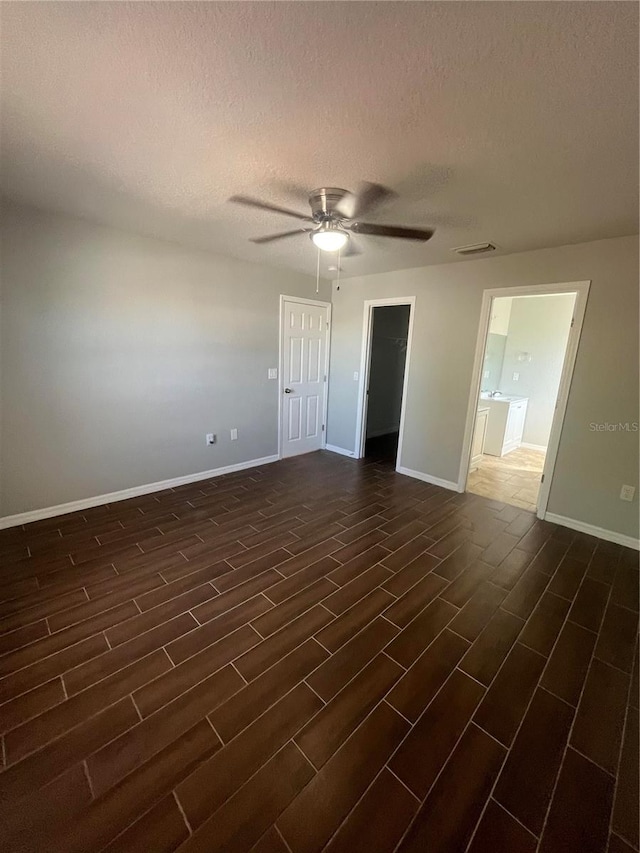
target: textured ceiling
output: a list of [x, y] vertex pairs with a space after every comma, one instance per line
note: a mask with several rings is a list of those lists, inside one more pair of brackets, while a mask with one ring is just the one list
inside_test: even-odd
[[325, 185], [354, 188], [361, 179], [384, 183], [400, 195], [375, 213], [374, 221], [436, 226], [436, 236], [426, 245], [359, 237], [364, 255], [342, 261], [345, 276], [457, 260], [450, 248], [490, 239], [505, 253], [629, 234], [638, 231], [638, 5], [630, 2], [241, 2], [221, 3], [4, 2], [2, 6], [2, 191], [13, 199], [260, 262], [315, 272], [315, 251], [306, 235], [270, 246], [253, 246], [246, 238], [289, 229], [294, 220], [232, 206], [224, 201], [233, 193], [254, 195], [307, 212], [307, 191]]

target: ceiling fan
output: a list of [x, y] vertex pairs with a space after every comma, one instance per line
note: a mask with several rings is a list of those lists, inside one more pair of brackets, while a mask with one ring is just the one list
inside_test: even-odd
[[360, 219], [380, 204], [394, 195], [392, 191], [376, 183], [363, 183], [356, 194], [340, 188], [322, 188], [312, 191], [309, 197], [311, 216], [242, 195], [234, 195], [228, 201], [289, 216], [309, 224], [305, 227], [252, 239], [255, 244], [268, 243], [282, 239], [308, 233], [312, 241], [319, 249], [330, 252], [346, 249], [342, 254], [347, 256], [361, 253], [350, 239], [350, 234], [368, 235], [426, 242], [434, 235], [434, 230], [364, 222]]

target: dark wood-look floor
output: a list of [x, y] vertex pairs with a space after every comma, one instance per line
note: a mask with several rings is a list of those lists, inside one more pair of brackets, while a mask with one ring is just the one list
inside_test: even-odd
[[0, 774], [3, 850], [169, 853], [204, 851], [457, 851], [521, 853], [619, 853], [638, 850], [638, 554], [535, 519], [533, 514], [468, 494], [460, 495], [398, 475], [388, 466], [319, 453], [2, 532], [0, 675], [3, 770]]

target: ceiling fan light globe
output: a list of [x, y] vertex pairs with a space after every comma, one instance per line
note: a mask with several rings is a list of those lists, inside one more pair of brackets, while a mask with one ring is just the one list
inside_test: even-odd
[[328, 230], [322, 230], [314, 231], [310, 236], [312, 241], [320, 250], [330, 252], [335, 252], [343, 248], [346, 244], [348, 240], [348, 236], [347, 232], [339, 229], [332, 229]]

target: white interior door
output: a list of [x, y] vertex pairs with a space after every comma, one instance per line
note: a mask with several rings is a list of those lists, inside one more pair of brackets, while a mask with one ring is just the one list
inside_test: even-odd
[[284, 299], [282, 308], [281, 351], [282, 355], [281, 390], [281, 457], [288, 457], [318, 450], [323, 446], [326, 386], [326, 367], [329, 320], [329, 305], [309, 302]]

